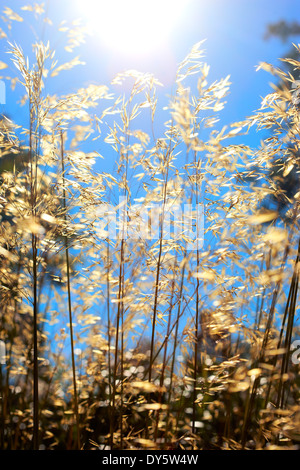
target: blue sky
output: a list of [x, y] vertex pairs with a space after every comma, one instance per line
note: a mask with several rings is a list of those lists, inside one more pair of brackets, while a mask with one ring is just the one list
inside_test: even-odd
[[[227, 106], [221, 117], [227, 122], [243, 119], [260, 105], [260, 97], [270, 91], [269, 82], [271, 78], [264, 71], [256, 72], [254, 67], [261, 61], [274, 62], [290, 47], [277, 39], [265, 41], [263, 37], [268, 23], [282, 19], [291, 20], [300, 20], [300, 4], [298, 0], [226, 0], [212, 0], [208, 1], [198, 0], [182, 0], [186, 5], [166, 41], [152, 53], [136, 55], [130, 51], [109, 48], [105, 39], [96, 29], [96, 35], [85, 38], [87, 42], [74, 50], [74, 55], [80, 55], [81, 60], [86, 62], [86, 66], [79, 66], [71, 72], [62, 72], [49, 86], [49, 92], [62, 93], [73, 92], [78, 88], [91, 83], [109, 84], [115, 73], [130, 68], [153, 73], [165, 84], [159, 95], [161, 99], [170, 92], [177, 65], [196, 42], [205, 39], [206, 61], [211, 67], [210, 76], [211, 81], [230, 75], [232, 84]], [[40, 21], [35, 21], [32, 13], [21, 11], [23, 5], [37, 3], [30, 0], [2, 0], [0, 9], [3, 10], [6, 5], [24, 17], [24, 23], [13, 22], [12, 34], [7, 38], [22, 45], [26, 54], [30, 55], [30, 44], [44, 33], [44, 39], [50, 40], [51, 47], [57, 50], [56, 56], [61, 64], [70, 59], [72, 54], [65, 52], [61, 34], [57, 30], [58, 24], [64, 19], [69, 22], [80, 17], [84, 23], [100, 13], [82, 7], [88, 3], [83, 0], [49, 0], [48, 13], [54, 24], [45, 28]], [[16, 104], [21, 89], [17, 87], [15, 92], [7, 91], [7, 105], [1, 109], [17, 121], [22, 115]], [[1, 39], [0, 60], [7, 62], [8, 57], [6, 53], [7, 48], [6, 39]], [[151, 2], [140, 0], [146, 6], [145, 16]], [[108, 18], [106, 22], [114, 24], [114, 18]], [[2, 73], [7, 75], [11, 72], [7, 69]], [[154, 22], [153, 30], [157, 33]]]

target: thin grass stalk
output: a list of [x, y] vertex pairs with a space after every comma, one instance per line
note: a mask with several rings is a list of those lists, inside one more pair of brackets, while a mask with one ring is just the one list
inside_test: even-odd
[[[284, 345], [285, 352], [282, 359], [281, 372], [278, 392], [277, 403], [276, 402], [277, 407], [283, 408], [284, 400], [284, 396], [285, 384], [283, 381], [283, 377], [288, 371], [289, 360], [293, 328], [296, 306], [297, 297], [298, 291], [299, 278], [298, 271], [299, 252], [298, 250], [297, 261], [296, 259], [295, 269], [291, 285], [291, 291], [290, 302], [288, 312], [288, 320]], [[300, 244], [299, 247], [300, 250]]]
[[[195, 434], [196, 410], [197, 386], [198, 359], [198, 349], [199, 341], [198, 343], [199, 329], [199, 291], [200, 283], [199, 278], [197, 278], [196, 293], [196, 304], [195, 327], [195, 334], [194, 357], [194, 364], [193, 387], [193, 403], [192, 426], [192, 434]], [[198, 168], [198, 164], [196, 160], [196, 152], [195, 154], [196, 175], [195, 194], [196, 202], [197, 218], [196, 222], [197, 240], [197, 265], [196, 272], [199, 273], [200, 261], [199, 238], [199, 228], [198, 205], [199, 200], [198, 183], [198, 175], [199, 177]]]
[[[114, 438], [113, 440], [115, 421], [116, 386], [117, 377], [118, 361], [119, 336], [121, 336], [121, 401], [120, 424], [121, 429], [123, 425], [123, 381], [123, 344], [124, 340], [123, 336], [124, 332], [123, 330], [124, 322], [124, 305], [123, 301], [124, 293], [124, 280], [125, 248], [125, 236], [127, 232], [127, 225], [126, 210], [123, 208], [122, 233], [120, 252], [121, 257], [120, 262], [118, 284], [118, 306], [116, 324], [115, 353], [113, 380], [113, 393], [112, 400], [113, 406], [112, 413], [112, 417], [110, 425], [110, 438], [112, 446], [114, 446]], [[123, 157], [125, 161], [125, 170], [123, 174], [124, 190], [123, 194], [124, 200], [127, 200], [128, 192], [127, 178], [128, 174], [128, 151], [126, 150], [124, 155], [121, 151], [121, 157]], [[130, 138], [129, 133], [127, 133], [127, 149], [129, 146], [129, 142]], [[121, 447], [123, 444], [123, 437], [121, 434]], [[129, 131], [128, 124], [127, 122], [126, 125], [127, 131]], [[121, 324], [121, 335], [120, 332], [120, 322]]]
[[5, 443], [4, 436], [5, 425], [4, 412], [4, 395], [3, 376], [4, 376], [2, 370], [2, 364], [0, 361], [0, 395], [2, 399], [1, 400], [1, 405], [0, 432], [0, 441], [1, 449], [5, 450], [4, 449], [4, 441]]
[[156, 321], [158, 301], [159, 285], [161, 266], [162, 254], [163, 242], [164, 220], [166, 202], [167, 196], [167, 189], [169, 170], [169, 161], [170, 147], [167, 152], [166, 159], [166, 171], [164, 184], [163, 197], [163, 204], [162, 211], [160, 219], [160, 233], [159, 252], [157, 265], [156, 272], [155, 287], [154, 302], [152, 320], [151, 344], [150, 349], [149, 372], [148, 380], [151, 382], [152, 376], [153, 367], [154, 345], [155, 337]]
[[226, 417], [224, 427], [224, 438], [229, 441], [230, 435], [231, 426], [230, 428], [231, 421], [232, 405], [232, 398], [231, 394], [226, 394], [225, 400]]
[[[279, 388], [277, 402], [277, 406], [283, 407], [284, 401], [284, 390], [283, 375], [287, 373], [288, 371], [289, 358], [290, 352], [294, 321], [296, 306], [299, 282], [299, 271], [300, 249], [300, 240], [299, 238], [297, 255], [294, 267], [294, 271], [291, 286], [291, 291], [292, 291], [288, 314], [288, 325], [287, 323], [285, 342], [284, 344], [285, 352], [282, 363], [281, 374]], [[283, 320], [285, 321], [285, 317]]]
[[[39, 396], [38, 373], [38, 301], [37, 284], [38, 280], [37, 267], [38, 262], [37, 257], [37, 236], [33, 231], [31, 237], [33, 270], [32, 272], [33, 278], [33, 357], [33, 435], [33, 450], [39, 450]], [[31, 214], [34, 221], [36, 217], [37, 175], [37, 155], [34, 156], [33, 141], [34, 106], [33, 105], [31, 91], [29, 97], [29, 112], [30, 118], [29, 141], [30, 167], [30, 187], [31, 209]], [[35, 167], [35, 173], [34, 170], [34, 165]]]
[[[120, 445], [121, 451], [123, 448], [123, 418], [124, 396], [124, 307], [123, 302], [122, 300], [121, 316], [121, 366], [120, 375], [121, 373], [120, 380], [121, 390], [120, 417]], [[124, 264], [123, 262], [122, 285], [122, 299], [125, 297], [124, 288], [124, 275], [125, 277], [124, 268]]]
[[[245, 446], [247, 437], [247, 431], [250, 419], [253, 409], [255, 403], [255, 399], [259, 385], [260, 381], [260, 377], [256, 377], [253, 384], [251, 392], [249, 388], [245, 410], [244, 419], [242, 429], [241, 439], [242, 449]], [[269, 313], [266, 327], [259, 357], [255, 363], [255, 367], [256, 366], [264, 361], [265, 353], [273, 320], [275, 312], [275, 308], [279, 292], [281, 285], [281, 281], [278, 281], [274, 289], [273, 293], [272, 302]]]
[[[171, 322], [172, 313], [173, 307], [173, 302], [175, 283], [174, 279], [172, 279], [171, 296], [170, 300], [170, 304], [168, 314], [168, 320], [166, 340], [165, 342], [164, 349], [162, 368], [160, 378], [160, 388], [159, 392], [158, 401], [159, 405], [161, 405], [162, 401], [163, 388], [165, 376], [165, 372], [167, 364], [167, 359], [168, 339], [170, 334]], [[159, 422], [159, 419], [161, 411], [159, 408], [156, 415], [156, 421], [154, 437], [154, 442], [156, 443], [157, 442]]]
[[[9, 414], [11, 397], [10, 392], [10, 386], [9, 388], [10, 382], [10, 372], [11, 366], [12, 346], [12, 342], [11, 342], [9, 347], [9, 351], [7, 363], [7, 371], [5, 385], [4, 406], [4, 415], [5, 419], [8, 414]], [[11, 429], [13, 428], [12, 423], [13, 425], [12, 416], [10, 413], [9, 418], [10, 416], [10, 421]], [[10, 444], [12, 447], [12, 442], [13, 436], [12, 438], [12, 433], [10, 430], [10, 437], [8, 432], [8, 434], [7, 434], [10, 438], [11, 440], [11, 444]]]
[[[251, 392], [249, 388], [245, 408], [244, 419], [242, 428], [241, 439], [241, 443], [243, 449], [247, 438], [246, 434], [255, 401], [256, 396], [260, 381], [260, 377], [256, 377], [253, 384]], [[269, 335], [275, 312], [275, 308], [281, 285], [281, 281], [278, 281], [274, 289], [273, 294], [272, 301], [264, 336], [260, 354], [258, 360], [255, 362], [254, 367], [256, 366], [264, 360], [265, 352], [269, 337]], [[282, 271], [289, 252], [289, 247], [286, 247], [281, 266]], [[296, 263], [299, 258], [299, 246], [298, 249], [298, 253]], [[267, 393], [267, 398], [270, 391], [270, 384], [269, 389]], [[290, 298], [290, 293], [289, 295], [288, 303]]]
[[[75, 359], [74, 346], [73, 323], [71, 292], [70, 271], [69, 249], [68, 244], [68, 238], [66, 234], [65, 239], [66, 268], [67, 270], [67, 281], [68, 303], [69, 320], [70, 336], [71, 349], [72, 367], [73, 389], [74, 397], [74, 410], [76, 419], [77, 433], [77, 447], [79, 451], [81, 447], [80, 442], [80, 424], [79, 420], [78, 399], [76, 377], [76, 370]], [[61, 130], [61, 156], [62, 178], [63, 200], [63, 206], [65, 225], [67, 222], [66, 192], [65, 183], [65, 176], [64, 153], [64, 146], [63, 133]]]
[[[247, 436], [247, 432], [255, 401], [256, 396], [260, 381], [260, 377], [256, 377], [253, 384], [251, 391], [249, 389], [247, 397], [246, 402], [244, 417], [241, 436], [241, 443], [243, 449], [246, 443]], [[279, 283], [277, 283], [273, 293], [272, 303], [269, 314], [266, 328], [259, 358], [258, 359], [255, 364], [256, 365], [260, 363], [264, 360], [265, 351], [268, 340], [270, 330], [275, 309], [277, 298], [279, 291]]]
[[122, 236], [120, 250], [121, 256], [119, 270], [119, 277], [118, 300], [118, 305], [116, 323], [116, 330], [114, 358], [113, 384], [112, 405], [112, 414], [110, 426], [110, 437], [113, 448], [114, 446], [114, 434], [115, 418], [116, 396], [117, 380], [118, 358], [119, 339], [120, 331], [120, 324], [122, 304], [122, 290], [123, 274], [124, 252], [124, 247], [125, 241]]
[[38, 375], [38, 325], [37, 292], [37, 246], [36, 235], [32, 234], [32, 242], [33, 264], [33, 335], [34, 339], [33, 343], [34, 355], [34, 372], [33, 376], [34, 380], [34, 407], [33, 412], [34, 416], [33, 445], [34, 450], [38, 450], [39, 446], [39, 398]]
[[[110, 257], [109, 240], [107, 240], [107, 264], [106, 275], [107, 297], [106, 301], [107, 309], [107, 324], [108, 346], [108, 365], [109, 399], [109, 408], [110, 422], [112, 422], [112, 388], [111, 379], [112, 375], [111, 356], [111, 328], [110, 305]], [[110, 433], [110, 445], [112, 449], [113, 444], [112, 437], [112, 433]]]
[[[197, 386], [198, 358], [198, 340], [199, 318], [199, 287], [200, 283], [198, 278], [197, 280], [196, 297], [196, 304], [195, 327], [195, 337], [194, 354], [193, 377], [193, 402], [192, 425], [192, 433], [195, 434], [196, 411]], [[198, 273], [199, 261], [199, 257], [197, 252], [197, 271]]]
[[[292, 282], [290, 287], [288, 296], [283, 317], [281, 329], [278, 342], [277, 345], [277, 349], [279, 350], [281, 346], [282, 339], [284, 331], [285, 324], [287, 317], [292, 294], [292, 286], [293, 282]], [[270, 394], [272, 386], [273, 381], [273, 377], [271, 376], [269, 380], [266, 396], [264, 402], [264, 408], [266, 408], [269, 401]], [[282, 263], [282, 269], [286, 261], [289, 250], [289, 249], [288, 245], [285, 250], [284, 257]], [[271, 363], [273, 367], [274, 371], [277, 363], [278, 357], [278, 355], [275, 355], [273, 360]], [[297, 263], [298, 258], [299, 254], [298, 252], [296, 263]], [[295, 275], [295, 270], [294, 273]]]
[[[283, 317], [281, 329], [277, 345], [277, 350], [279, 350], [281, 346], [283, 334], [284, 333], [285, 323], [288, 316], [289, 308], [291, 300], [291, 298], [293, 294], [292, 284], [291, 284], [285, 309]], [[264, 408], [266, 408], [269, 401], [269, 399], [273, 382], [273, 377], [271, 376], [269, 380], [268, 387], [264, 403]], [[278, 355], [276, 355], [273, 360], [272, 363], [273, 369], [275, 374], [275, 370], [278, 359]]]
[[43, 401], [41, 405], [42, 409], [45, 409], [47, 405], [48, 399], [55, 376], [60, 366], [60, 358], [61, 358], [65, 343], [65, 340], [62, 341], [62, 345], [60, 348], [58, 352], [55, 356], [55, 365], [50, 376], [48, 381], [46, 393], [44, 394]]
[[[255, 319], [254, 328], [256, 330], [260, 328], [261, 321], [262, 317], [264, 304], [266, 292], [266, 289], [265, 286], [261, 295], [261, 303], [259, 308], [259, 302], [260, 298], [258, 295], [257, 300], [256, 315]], [[260, 269], [261, 273], [263, 270], [264, 260], [264, 256], [261, 261], [261, 265]]]
[[[176, 412], [175, 431], [176, 432], [179, 428], [180, 419], [185, 415], [184, 402], [183, 403], [184, 392], [184, 388], [182, 387], [178, 401], [179, 403], [182, 402], [182, 406], [178, 408], [177, 412]], [[186, 376], [189, 372], [189, 367], [187, 363], [185, 366], [184, 376], [185, 374]]]
[[[170, 423], [170, 410], [172, 394], [173, 380], [175, 364], [176, 353], [178, 337], [179, 323], [181, 308], [182, 296], [184, 283], [185, 273], [185, 261], [182, 266], [181, 277], [178, 305], [176, 322], [174, 338], [172, 357], [172, 360], [170, 370], [170, 380], [168, 398], [167, 406], [166, 427], [166, 442], [168, 442], [169, 431]], [[186, 251], [183, 256], [186, 257]]]
[[[10, 372], [12, 361], [12, 350], [13, 342], [12, 339], [9, 345], [9, 350], [7, 356], [6, 363], [5, 386], [3, 386], [2, 403], [2, 410], [3, 430], [3, 437], [4, 439], [5, 425], [5, 424], [10, 407]], [[10, 420], [11, 426], [12, 424], [12, 417], [10, 414]], [[7, 431], [7, 436], [9, 436], [8, 430], [6, 427]], [[1, 448], [4, 449], [4, 447]], [[11, 438], [12, 440], [12, 435]], [[12, 426], [11, 427], [12, 430]]]
[[[176, 319], [171, 328], [170, 329], [169, 335], [166, 335], [166, 336], [160, 345], [157, 349], [154, 355], [153, 360], [154, 361], [156, 360], [160, 353], [163, 349], [165, 345], [166, 341], [168, 341], [175, 328], [175, 330], [174, 337], [177, 331], [178, 334], [179, 322], [179, 321], [182, 316], [185, 312], [185, 310], [188, 306], [188, 305], [192, 298], [196, 293], [196, 291], [194, 291], [190, 297], [183, 309], [182, 308], [181, 312], [179, 307], [179, 315], [177, 315]], [[149, 371], [149, 365], [148, 368], [146, 368], [144, 372], [143, 379], [145, 380], [148, 375]], [[178, 342], [176, 338], [176, 340], [176, 347], [177, 349], [177, 344]], [[178, 303], [179, 305], [179, 300]], [[173, 358], [173, 353], [172, 356]]]
[[292, 337], [294, 320], [295, 316], [296, 304], [298, 289], [299, 279], [298, 281], [298, 275], [295, 283], [293, 295], [290, 309], [289, 314], [286, 335], [284, 346], [285, 352], [283, 356], [282, 366], [280, 378], [278, 397], [277, 403], [277, 407], [284, 408], [284, 401], [286, 386], [287, 385], [285, 381], [283, 381], [283, 376], [288, 373], [289, 359], [290, 355], [291, 341]]

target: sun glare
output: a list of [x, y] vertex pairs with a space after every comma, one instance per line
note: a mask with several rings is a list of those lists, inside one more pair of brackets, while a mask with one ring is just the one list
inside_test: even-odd
[[162, 45], [166, 43], [171, 34], [179, 23], [182, 14], [188, 3], [189, 0], [81, 0], [79, 2], [81, 13], [86, 19], [93, 34], [98, 37], [105, 46], [113, 50], [127, 55], [150, 54], [156, 51]]

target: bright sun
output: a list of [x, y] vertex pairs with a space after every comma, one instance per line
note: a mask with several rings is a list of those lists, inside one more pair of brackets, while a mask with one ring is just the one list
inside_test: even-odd
[[82, 15], [84, 16], [93, 32], [108, 48], [126, 55], [151, 54], [166, 42], [171, 33], [176, 27], [183, 12], [187, 5], [189, 0], [80, 0], [79, 4]]

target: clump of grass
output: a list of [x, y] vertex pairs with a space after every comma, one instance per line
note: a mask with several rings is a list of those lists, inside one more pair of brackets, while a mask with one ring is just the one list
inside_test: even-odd
[[[243, 121], [222, 127], [218, 121], [230, 88], [229, 77], [209, 84], [209, 67], [203, 61], [202, 43], [196, 44], [178, 67], [174, 92], [169, 101], [169, 120], [157, 131], [156, 118], [159, 103], [156, 90], [161, 84], [152, 75], [131, 71], [117, 75], [112, 85], [124, 87], [121, 96], [116, 96], [105, 86], [92, 85], [62, 97], [47, 94], [47, 80], [78, 63], [78, 58], [60, 67], [56, 64], [49, 44], [35, 44], [35, 65], [31, 67], [20, 46], [10, 44], [10, 53], [27, 96], [29, 129], [24, 129], [3, 116], [0, 129], [1, 213], [1, 324], [0, 339], [6, 346], [6, 359], [0, 363], [1, 449], [144, 449], [293, 449], [299, 447], [299, 365], [291, 349], [298, 332], [298, 192], [293, 198], [289, 224], [272, 208], [263, 208], [266, 197], [278, 196], [279, 188], [267, 176], [276, 156], [281, 174], [298, 171], [299, 116], [292, 76], [267, 64], [261, 65], [279, 77], [282, 83], [263, 99], [261, 108]], [[96, 142], [103, 137], [104, 159], [115, 155], [115, 169], [110, 174], [102, 170]], [[255, 149], [243, 144], [243, 135], [254, 130], [270, 132]], [[290, 62], [299, 69], [299, 62]]]

